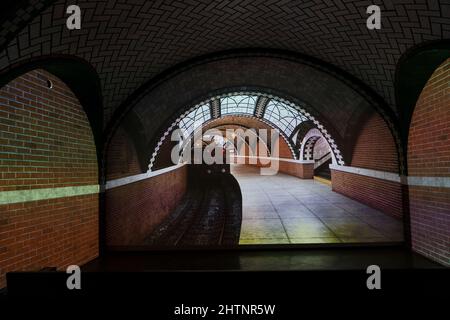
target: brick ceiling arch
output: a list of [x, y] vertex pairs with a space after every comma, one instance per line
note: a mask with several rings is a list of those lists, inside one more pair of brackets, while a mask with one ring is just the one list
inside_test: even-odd
[[[220, 131], [225, 138], [228, 130], [242, 130], [247, 133], [246, 131], [249, 130], [248, 133], [258, 138], [258, 132], [251, 129], [264, 129], [269, 130], [273, 129], [270, 125], [253, 117], [245, 117], [237, 115], [232, 116], [227, 116], [220, 118], [215, 119], [207, 123], [203, 126], [202, 130], [205, 134], [209, 130], [215, 131], [216, 130]], [[270, 149], [271, 142], [270, 139], [266, 141], [261, 140], [267, 150], [271, 150]], [[249, 146], [248, 140], [242, 137], [238, 137], [242, 142]], [[282, 140], [288, 144], [288, 142], [284, 139]]]
[[[219, 118], [214, 119], [205, 123], [202, 129], [205, 132], [210, 129], [215, 129], [224, 130], [228, 128], [242, 128], [244, 131], [248, 129], [252, 130], [253, 129], [264, 129], [270, 132], [274, 129], [278, 129], [271, 124], [263, 119], [244, 115], [227, 115]], [[295, 153], [294, 147], [289, 139], [281, 132], [280, 133], [283, 140], [291, 151], [291, 157], [295, 160]], [[269, 138], [265, 143], [270, 147], [271, 141]]]
[[64, 0], [38, 2], [22, 0], [16, 3], [2, 22], [2, 31], [0, 35], [0, 70], [36, 56], [59, 54], [73, 55], [89, 62], [97, 71], [100, 78], [103, 97], [105, 124], [109, 121], [117, 108], [142, 85], [173, 66], [196, 57], [215, 52], [239, 48], [266, 48], [288, 50], [320, 59], [343, 70], [366, 84], [396, 112], [394, 77], [397, 61], [408, 48], [426, 41], [450, 38], [450, 12], [448, 2], [422, 0], [384, 1], [382, 5], [382, 30], [370, 30], [366, 29], [366, 15], [367, 1], [288, 1], [284, 2], [263, 0], [243, 1], [170, 1], [80, 0], [76, 2], [82, 9], [82, 30], [68, 31], [65, 26], [66, 8], [70, 3]]
[[17, 78], [33, 70], [42, 69], [62, 80], [70, 89], [75, 95], [82, 106], [90, 124], [95, 141], [98, 159], [100, 159], [102, 150], [103, 140], [102, 112], [101, 103], [102, 99], [99, 78], [94, 68], [85, 61], [71, 56], [59, 56], [55, 57], [39, 57], [15, 66], [6, 72], [4, 72], [0, 78], [0, 88]]

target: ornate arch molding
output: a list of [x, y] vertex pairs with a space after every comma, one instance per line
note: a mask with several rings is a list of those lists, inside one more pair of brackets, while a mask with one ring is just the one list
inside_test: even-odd
[[27, 60], [22, 63], [10, 66], [6, 69], [0, 71], [0, 87], [4, 86], [16, 78], [30, 71], [37, 69], [43, 69], [61, 79], [73, 92], [80, 102], [87, 116], [94, 137], [99, 165], [99, 172], [102, 172], [101, 160], [102, 158], [103, 134], [103, 108], [100, 81], [97, 72], [90, 64], [83, 60], [72, 56], [62, 56], [50, 56]]
[[[302, 160], [314, 160], [314, 150], [316, 142], [323, 137], [322, 133], [316, 128], [312, 128], [303, 136], [301, 146], [300, 152], [300, 156]], [[336, 159], [331, 147], [330, 147], [333, 164], [337, 164], [337, 159]], [[328, 146], [329, 144], [327, 140]]]
[[[160, 136], [156, 143], [148, 165], [150, 172], [154, 164], [159, 153], [159, 151], [165, 140], [168, 139], [173, 130], [175, 129], [183, 118], [191, 112], [205, 104], [211, 103], [211, 101], [234, 95], [252, 95], [263, 96], [276, 101], [281, 102], [297, 110], [305, 117], [312, 122], [320, 133], [327, 141], [336, 160], [337, 164], [341, 165], [345, 164], [343, 156], [338, 145], [331, 135], [320, 121], [304, 109], [305, 105], [304, 103], [300, 106], [290, 101], [271, 94], [254, 91], [237, 91], [233, 92], [229, 92], [225, 94], [213, 95], [197, 104], [186, 109], [178, 115], [175, 120], [173, 120]], [[293, 159], [296, 159], [296, 156], [293, 145], [289, 137], [280, 130], [283, 138], [287, 143], [290, 148]], [[278, 128], [272, 123], [263, 118], [259, 118], [249, 115], [244, 114], [243, 117], [253, 118], [263, 122], [274, 128]], [[201, 124], [203, 126], [221, 118], [216, 118]]]
[[[450, 40], [443, 40], [427, 42], [411, 48], [402, 55], [397, 65], [395, 77], [395, 90], [397, 107], [400, 111], [401, 138], [403, 142], [402, 146], [402, 150], [405, 156], [407, 153], [407, 147], [408, 143], [409, 129], [413, 113], [418, 99], [427, 82], [433, 73], [450, 55]], [[403, 174], [407, 174], [406, 165]]]
[[305, 136], [311, 129], [315, 128], [314, 124], [312, 121], [308, 120], [301, 123], [300, 123], [294, 131], [293, 142], [294, 142], [296, 151], [297, 151], [299, 156], [300, 156], [300, 148], [301, 150], [303, 140]]

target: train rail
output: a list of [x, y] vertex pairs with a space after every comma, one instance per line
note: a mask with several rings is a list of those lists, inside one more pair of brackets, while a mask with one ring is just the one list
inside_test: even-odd
[[167, 219], [147, 237], [144, 244], [159, 247], [184, 247], [217, 246], [225, 245], [230, 246], [238, 244], [242, 217], [242, 200], [239, 185], [233, 176], [227, 172], [214, 172], [207, 168], [201, 175], [194, 174], [195, 178], [191, 180], [187, 193], [181, 203]]

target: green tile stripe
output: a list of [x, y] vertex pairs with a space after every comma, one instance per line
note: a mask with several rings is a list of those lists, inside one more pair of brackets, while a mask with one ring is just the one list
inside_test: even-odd
[[42, 200], [76, 196], [92, 194], [99, 193], [99, 185], [86, 185], [84, 186], [76, 186], [53, 188], [32, 189], [28, 190], [6, 191], [0, 192], [0, 205], [7, 204], [19, 203], [31, 201], [37, 201]]

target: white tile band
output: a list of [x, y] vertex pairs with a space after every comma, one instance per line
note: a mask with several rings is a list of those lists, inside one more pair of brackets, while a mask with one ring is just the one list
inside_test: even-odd
[[399, 183], [402, 183], [402, 177], [399, 175], [395, 173], [381, 171], [370, 169], [354, 167], [346, 166], [342, 166], [338, 165], [330, 164], [330, 169], [333, 170], [345, 172], [364, 176], [380, 179]]
[[38, 188], [26, 190], [4, 191], [0, 192], [0, 205], [26, 202], [60, 198], [78, 196], [99, 193], [99, 185], [87, 185], [85, 186], [76, 186], [53, 188]]
[[344, 172], [370, 177], [390, 181], [412, 186], [439, 187], [446, 188], [450, 188], [450, 177], [429, 177], [407, 176], [401, 176], [394, 173], [381, 171], [370, 169], [337, 165], [331, 164], [329, 169]]

